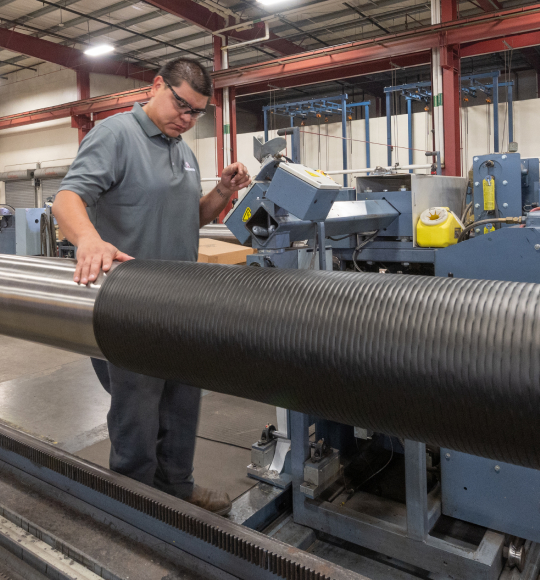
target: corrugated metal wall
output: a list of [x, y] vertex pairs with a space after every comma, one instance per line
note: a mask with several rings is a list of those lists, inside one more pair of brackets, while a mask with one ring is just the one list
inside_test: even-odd
[[22, 180], [18, 181], [5, 181], [5, 191], [6, 203], [15, 208], [31, 208], [36, 207], [36, 198], [35, 187], [32, 180]]

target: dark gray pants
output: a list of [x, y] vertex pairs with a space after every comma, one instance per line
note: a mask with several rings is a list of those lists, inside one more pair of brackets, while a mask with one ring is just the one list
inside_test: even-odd
[[107, 417], [108, 429], [111, 442], [110, 469], [151, 486], [181, 498], [189, 496], [193, 489], [193, 463], [200, 399], [200, 389], [172, 381], [166, 381], [123, 370], [106, 361], [91, 359], [95, 371], [102, 385], [111, 396], [111, 407]]

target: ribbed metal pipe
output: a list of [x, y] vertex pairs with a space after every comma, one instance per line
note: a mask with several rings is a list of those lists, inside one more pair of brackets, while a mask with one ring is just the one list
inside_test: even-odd
[[0, 255], [0, 334], [41, 343], [82, 354], [104, 359], [94, 337], [92, 317], [95, 299], [105, 276], [101, 274], [94, 285], [82, 286], [73, 282], [76, 261], [66, 259]]
[[540, 330], [538, 311], [540, 285], [518, 283], [380, 274], [279, 270], [205, 264], [133, 261], [121, 265], [108, 277], [96, 300], [94, 326], [99, 348], [112, 363], [135, 371], [263, 402], [352, 425], [525, 466], [540, 468]]
[[0, 333], [46, 344], [87, 355], [102, 357], [131, 370], [260, 401], [345, 423], [533, 468], [540, 468], [540, 325], [537, 312], [540, 285], [413, 276], [282, 270], [190, 263], [130, 261], [88, 287], [72, 283], [75, 261], [0, 255]]

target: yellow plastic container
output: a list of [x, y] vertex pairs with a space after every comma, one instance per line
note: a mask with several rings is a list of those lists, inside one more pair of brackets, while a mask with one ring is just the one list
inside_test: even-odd
[[457, 243], [460, 234], [464, 227], [457, 215], [447, 207], [434, 207], [426, 210], [422, 213], [417, 224], [416, 235], [417, 245], [423, 247], [439, 247], [443, 248]]

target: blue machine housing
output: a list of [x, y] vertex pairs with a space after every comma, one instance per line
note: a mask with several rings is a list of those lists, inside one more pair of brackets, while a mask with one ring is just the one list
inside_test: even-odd
[[0, 208], [0, 254], [25, 255], [34, 256], [41, 255], [41, 248], [40, 227], [41, 215], [47, 211], [43, 208], [16, 208], [14, 213], [10, 210], [6, 208]]
[[[534, 541], [540, 541], [540, 471], [494, 461], [446, 449], [441, 449], [442, 489], [442, 514]], [[509, 227], [479, 235], [475, 238], [436, 252], [435, 275], [475, 279], [500, 280], [540, 283], [540, 219], [535, 212], [528, 215], [526, 227]], [[534, 191], [534, 183], [529, 186]], [[538, 167], [537, 159], [533, 166]]]
[[513, 465], [441, 448], [441, 458], [442, 512], [446, 515], [492, 529], [540, 543], [540, 471]]
[[[431, 271], [437, 276], [540, 283], [540, 211], [528, 214], [526, 227], [504, 227], [488, 233], [473, 231], [471, 239], [447, 248], [421, 248], [416, 245], [416, 226], [421, 212], [433, 206], [448, 207], [460, 217], [465, 207], [466, 178], [401, 174], [358, 177], [356, 191], [351, 188], [341, 188], [333, 204], [365, 204], [359, 228], [354, 230], [349, 223], [338, 223], [331, 210], [325, 220], [327, 244], [343, 269], [348, 268], [354, 253], [361, 268], [385, 264], [392, 271]], [[297, 484], [304, 479], [305, 448], [313, 418], [291, 412], [291, 465], [293, 480], [293, 518], [297, 522], [372, 549], [384, 548], [385, 553], [407, 561], [430, 561], [435, 541], [437, 554], [446, 553], [457, 577], [494, 578], [499, 575], [504, 537], [489, 532], [476, 551], [456, 559], [456, 549], [463, 556], [462, 549], [428, 535], [424, 541], [416, 541], [414, 524], [408, 525], [409, 515], [415, 516], [414, 508], [386, 498], [373, 498], [366, 491], [358, 495], [361, 506], [375, 504], [381, 513], [399, 514], [398, 522], [407, 521], [406, 532], [395, 533], [395, 526], [367, 511], [340, 508], [317, 498], [317, 510]], [[441, 448], [440, 501], [438, 487], [429, 497], [426, 529], [432, 530], [441, 513], [486, 528], [540, 542], [540, 472]], [[263, 267], [296, 268], [312, 267], [316, 223], [294, 216], [296, 179], [277, 170], [276, 164], [268, 164], [266, 177], [254, 186], [228, 217], [227, 225], [243, 243], [250, 241], [260, 252], [248, 258], [248, 263]], [[485, 219], [482, 182], [486, 175], [493, 176], [499, 217], [519, 217], [539, 204], [539, 159], [521, 159], [519, 154], [495, 153], [476, 157], [473, 163], [473, 183], [469, 201], [473, 201], [475, 220]], [[406, 473], [418, 474], [417, 478], [406, 476], [407, 502], [424, 497], [426, 449], [420, 444], [406, 440], [405, 457]], [[349, 444], [356, 441], [350, 427], [317, 421], [316, 439], [323, 438], [346, 456]], [[262, 228], [272, 226], [272, 236], [259, 239], [248, 230], [256, 225]], [[378, 230], [377, 237], [355, 252], [358, 241], [371, 230]], [[300, 249], [292, 245], [292, 241], [308, 239], [309, 245]], [[274, 184], [279, 201], [265, 192]], [[249, 207], [251, 216], [246, 222], [241, 219]], [[304, 193], [316, 200], [315, 193], [307, 188]], [[473, 570], [465, 576], [464, 569]]]
[[[494, 153], [485, 155], [473, 157], [473, 192], [474, 214], [475, 221], [499, 217], [502, 218], [518, 216], [538, 205], [539, 201], [539, 158], [521, 159], [520, 153]], [[484, 209], [483, 181], [488, 175], [495, 181], [495, 194], [496, 210], [488, 211]], [[482, 227], [474, 235], [483, 235], [490, 230]], [[501, 223], [501, 229], [509, 226]]]
[[16, 254], [21, 255], [36, 256], [41, 255], [41, 248], [40, 227], [41, 215], [46, 212], [46, 208], [18, 208], [15, 210], [16, 222]]
[[[540, 541], [540, 471], [525, 468], [485, 459], [441, 448], [442, 490], [442, 512], [446, 515], [534, 541]], [[486, 232], [482, 226], [475, 231], [475, 237], [465, 242], [437, 251], [435, 258], [435, 276], [540, 283], [540, 219], [535, 212], [528, 215], [526, 227], [502, 225], [501, 229]], [[496, 213], [483, 211], [483, 179], [490, 174], [495, 181], [495, 198], [499, 217], [517, 217], [538, 206], [539, 159], [521, 159], [519, 154], [503, 153], [474, 157], [473, 162], [473, 197], [475, 221], [488, 218]]]
[[261, 201], [265, 198], [266, 192], [271, 182], [261, 182], [255, 181], [243, 198], [236, 203], [223, 221], [242, 245], [250, 245], [252, 240], [252, 236], [250, 231], [244, 226], [255, 212], [259, 206]]
[[15, 230], [15, 215], [13, 215], [9, 209], [0, 207], [0, 254], [15, 254], [16, 249]]
[[340, 188], [335, 184], [336, 189], [320, 189], [287, 172], [281, 167], [279, 167], [272, 178], [271, 186], [268, 190], [266, 196], [269, 200], [301, 220], [318, 221], [324, 220], [328, 214], [338, 194]]

